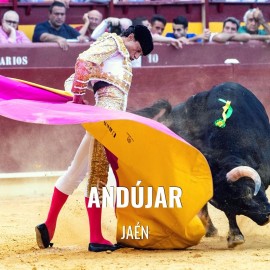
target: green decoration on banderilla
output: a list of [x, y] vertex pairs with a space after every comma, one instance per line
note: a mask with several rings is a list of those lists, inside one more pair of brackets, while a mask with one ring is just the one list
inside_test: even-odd
[[214, 123], [216, 127], [224, 128], [226, 125], [226, 120], [232, 115], [233, 111], [233, 109], [230, 104], [231, 104], [231, 101], [226, 101], [222, 99], [217, 99], [220, 101], [226, 104], [223, 107], [222, 118], [217, 119]]

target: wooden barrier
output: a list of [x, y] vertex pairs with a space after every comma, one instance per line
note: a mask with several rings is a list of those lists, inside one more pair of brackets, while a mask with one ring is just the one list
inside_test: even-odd
[[[236, 81], [246, 85], [252, 90], [261, 92], [269, 88], [270, 85], [267, 79], [269, 73], [270, 45], [258, 42], [253, 42], [246, 44], [239, 44], [235, 43], [227, 44], [195, 44], [186, 46], [182, 49], [177, 50], [170, 46], [164, 45], [155, 45], [153, 52], [142, 60], [141, 67], [134, 68], [134, 76], [130, 96], [128, 109], [131, 110], [147, 105], [159, 98], [167, 98], [175, 104], [195, 93], [209, 88], [215, 84], [225, 81]], [[1, 52], [0, 59], [0, 74], [5, 76], [14, 77], [61, 89], [63, 89], [63, 85], [66, 78], [70, 76], [74, 71], [74, 65], [78, 54], [88, 48], [90, 44], [71, 44], [68, 53], [62, 50], [55, 44], [51, 43], [43, 44], [36, 44], [24, 45], [17, 47], [14, 45], [0, 47]], [[229, 64], [231, 65], [224, 64], [224, 60], [233, 58], [238, 60], [241, 63], [237, 65]], [[91, 102], [93, 100], [92, 93], [87, 94]], [[245, 67], [247, 75], [241, 70]], [[252, 76], [253, 72], [257, 76]]]
[[0, 156], [0, 179], [1, 177], [1, 173], [30, 172], [59, 171], [65, 170], [70, 163], [84, 133], [84, 129], [80, 125], [58, 126], [53, 126], [25, 123], [11, 120], [0, 116], [0, 124], [1, 128], [0, 137], [0, 147], [1, 151]]
[[[270, 116], [270, 83], [268, 79], [270, 71], [270, 50], [269, 45], [259, 42], [246, 44], [197, 44], [186, 46], [182, 50], [177, 50], [170, 46], [162, 45], [156, 45], [150, 56], [144, 58], [140, 67], [134, 69], [134, 75], [129, 97], [128, 106], [129, 111], [148, 106], [158, 99], [167, 99], [175, 105], [185, 100], [192, 95], [204, 90], [208, 90], [215, 85], [227, 81], [239, 82], [252, 91], [262, 102]], [[71, 160], [82, 137], [84, 132], [81, 126], [47, 126], [22, 123], [0, 117], [1, 130], [0, 135], [0, 173], [35, 171], [46, 171], [65, 170]], [[68, 52], [64, 52], [55, 44], [35, 44], [19, 46], [0, 47], [0, 74], [5, 76], [14, 77], [62, 89], [64, 81], [69, 75], [73, 73], [75, 61], [79, 53], [88, 48], [89, 44], [71, 44]], [[228, 58], [238, 58], [240, 65], [224, 64], [224, 60]], [[93, 102], [93, 93], [88, 93], [89, 101]]]

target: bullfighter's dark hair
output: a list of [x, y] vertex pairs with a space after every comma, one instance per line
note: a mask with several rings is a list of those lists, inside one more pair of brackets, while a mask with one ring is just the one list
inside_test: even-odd
[[137, 25], [135, 26], [131, 26], [127, 29], [121, 33], [121, 37], [122, 36], [128, 37], [131, 33], [132, 34], [133, 32], [135, 40], [139, 42], [141, 46], [143, 54], [144, 55], [148, 55], [153, 49], [153, 41], [152, 36], [149, 30], [146, 26], [141, 25]]

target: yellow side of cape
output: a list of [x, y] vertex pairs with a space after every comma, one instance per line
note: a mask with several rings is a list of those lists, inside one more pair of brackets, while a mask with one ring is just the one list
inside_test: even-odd
[[[111, 120], [104, 123], [93, 123], [83, 124], [83, 126], [118, 158], [118, 168], [116, 171], [119, 181], [119, 186], [123, 186], [129, 188], [130, 200], [129, 205], [124, 208], [116, 208], [117, 222], [117, 242], [132, 247], [150, 249], [180, 249], [189, 247], [198, 244], [205, 233], [204, 227], [197, 215], [200, 210], [204, 205], [213, 195], [212, 180], [211, 173], [207, 162], [204, 156], [195, 148], [186, 142], [182, 141], [141, 123], [128, 120]], [[181, 200], [182, 207], [154, 207], [157, 189], [163, 187], [166, 195], [166, 201], [169, 202], [169, 187], [174, 186], [180, 187], [182, 191]], [[136, 187], [137, 181], [141, 181], [139, 187], [144, 187], [144, 199], [145, 205], [138, 208], [133, 207], [131, 201], [132, 187]], [[147, 188], [153, 186], [153, 207], [149, 208], [145, 208], [148, 199]], [[141, 228], [148, 228], [149, 232], [148, 238], [141, 233]], [[139, 224], [139, 230], [136, 231], [135, 226]], [[123, 230], [125, 231], [124, 235], [129, 237], [123, 237]]]

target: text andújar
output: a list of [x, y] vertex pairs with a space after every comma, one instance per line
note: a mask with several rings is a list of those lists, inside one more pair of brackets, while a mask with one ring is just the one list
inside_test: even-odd
[[138, 181], [136, 186], [131, 187], [130, 190], [126, 187], [102, 187], [102, 199], [100, 202], [99, 198], [98, 187], [91, 187], [88, 207], [92, 207], [94, 205], [97, 207], [110, 207], [125, 208], [129, 206], [136, 208], [161, 208], [182, 208], [181, 198], [182, 194], [182, 189], [177, 186], [171, 186], [167, 189], [164, 187], [159, 187], [154, 190], [151, 186], [146, 187], [140, 186], [141, 181]]

